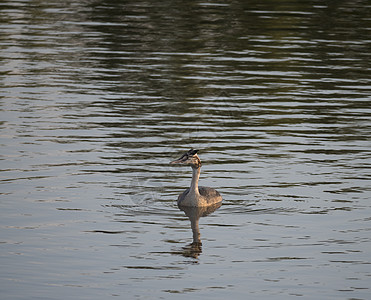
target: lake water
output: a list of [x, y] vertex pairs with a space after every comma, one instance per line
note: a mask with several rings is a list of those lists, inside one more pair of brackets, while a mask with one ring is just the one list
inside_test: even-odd
[[[371, 299], [371, 140], [370, 3], [365, 0], [331, 1], [232, 1], [109, 1], [5, 0], [0, 3], [1, 190], [0, 215], [0, 294], [2, 299], [343, 299]], [[213, 212], [184, 212], [176, 206], [177, 195], [190, 185], [190, 167], [173, 167], [168, 164], [190, 148], [197, 148], [203, 165], [199, 184], [216, 188], [223, 197], [223, 205]], [[202, 246], [192, 244], [191, 219], [207, 213], [198, 220]]]

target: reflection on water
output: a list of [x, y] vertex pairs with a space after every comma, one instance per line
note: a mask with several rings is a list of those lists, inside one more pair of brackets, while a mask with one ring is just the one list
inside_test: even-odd
[[[320, 1], [253, 0], [249, 1], [89, 1], [4, 0], [0, 4], [0, 115], [0, 185], [0, 290], [3, 298], [32, 299], [103, 299], [114, 296], [137, 299], [154, 298], [172, 299], [175, 293], [180, 297], [247, 298], [286, 299], [292, 297], [331, 299], [368, 299], [370, 290], [370, 159], [371, 105], [370, 96], [369, 5], [366, 0]], [[189, 245], [189, 219], [176, 206], [176, 197], [189, 184], [190, 172], [168, 166], [168, 161], [178, 153], [194, 147], [199, 149], [203, 159], [202, 183], [218, 188], [223, 197], [223, 207], [203, 220], [202, 233], [203, 252]], [[194, 229], [194, 241], [200, 239]]]
[[222, 204], [220, 202], [213, 205], [207, 206], [198, 207], [186, 206], [178, 206], [180, 210], [184, 211], [184, 212], [189, 219], [191, 223], [191, 227], [193, 236], [193, 242], [187, 247], [183, 249], [185, 249], [184, 256], [191, 256], [197, 258], [202, 252], [202, 244], [200, 236], [199, 223], [199, 219], [208, 215], [212, 213], [219, 208]]

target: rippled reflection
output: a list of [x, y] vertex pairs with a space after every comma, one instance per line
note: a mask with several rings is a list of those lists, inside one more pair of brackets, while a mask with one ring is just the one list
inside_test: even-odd
[[193, 242], [184, 249], [183, 256], [191, 256], [197, 258], [202, 252], [202, 245], [200, 232], [199, 227], [199, 219], [208, 215], [212, 213], [219, 208], [222, 204], [220, 202], [213, 205], [204, 207], [199, 207], [179, 206], [179, 209], [183, 211], [190, 220], [193, 237]]

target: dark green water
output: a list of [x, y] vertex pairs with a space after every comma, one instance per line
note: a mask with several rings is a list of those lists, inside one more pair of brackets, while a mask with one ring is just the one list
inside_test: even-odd
[[[1, 146], [0, 229], [0, 296], [4, 299], [227, 299], [369, 299], [371, 282], [371, 201], [371, 140], [370, 4], [366, 1], [157, 1], [51, 1], [13, 0], [0, 2], [0, 142]], [[202, 162], [201, 185], [214, 187], [223, 195], [224, 203], [218, 210], [200, 220], [202, 249], [191, 247], [192, 235], [189, 218], [175, 206], [177, 197], [190, 183], [191, 169], [171, 167], [168, 163], [192, 147], [197, 148]]]

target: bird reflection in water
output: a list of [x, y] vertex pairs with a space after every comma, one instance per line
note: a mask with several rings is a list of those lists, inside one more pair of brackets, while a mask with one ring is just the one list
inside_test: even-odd
[[178, 205], [179, 209], [183, 211], [190, 221], [193, 235], [193, 242], [187, 246], [183, 247], [182, 255], [186, 257], [190, 257], [197, 258], [202, 252], [202, 244], [200, 236], [199, 223], [199, 218], [209, 215], [219, 208], [223, 204], [220, 202], [209, 206], [201, 206], [197, 207], [193, 206], [186, 206]]

